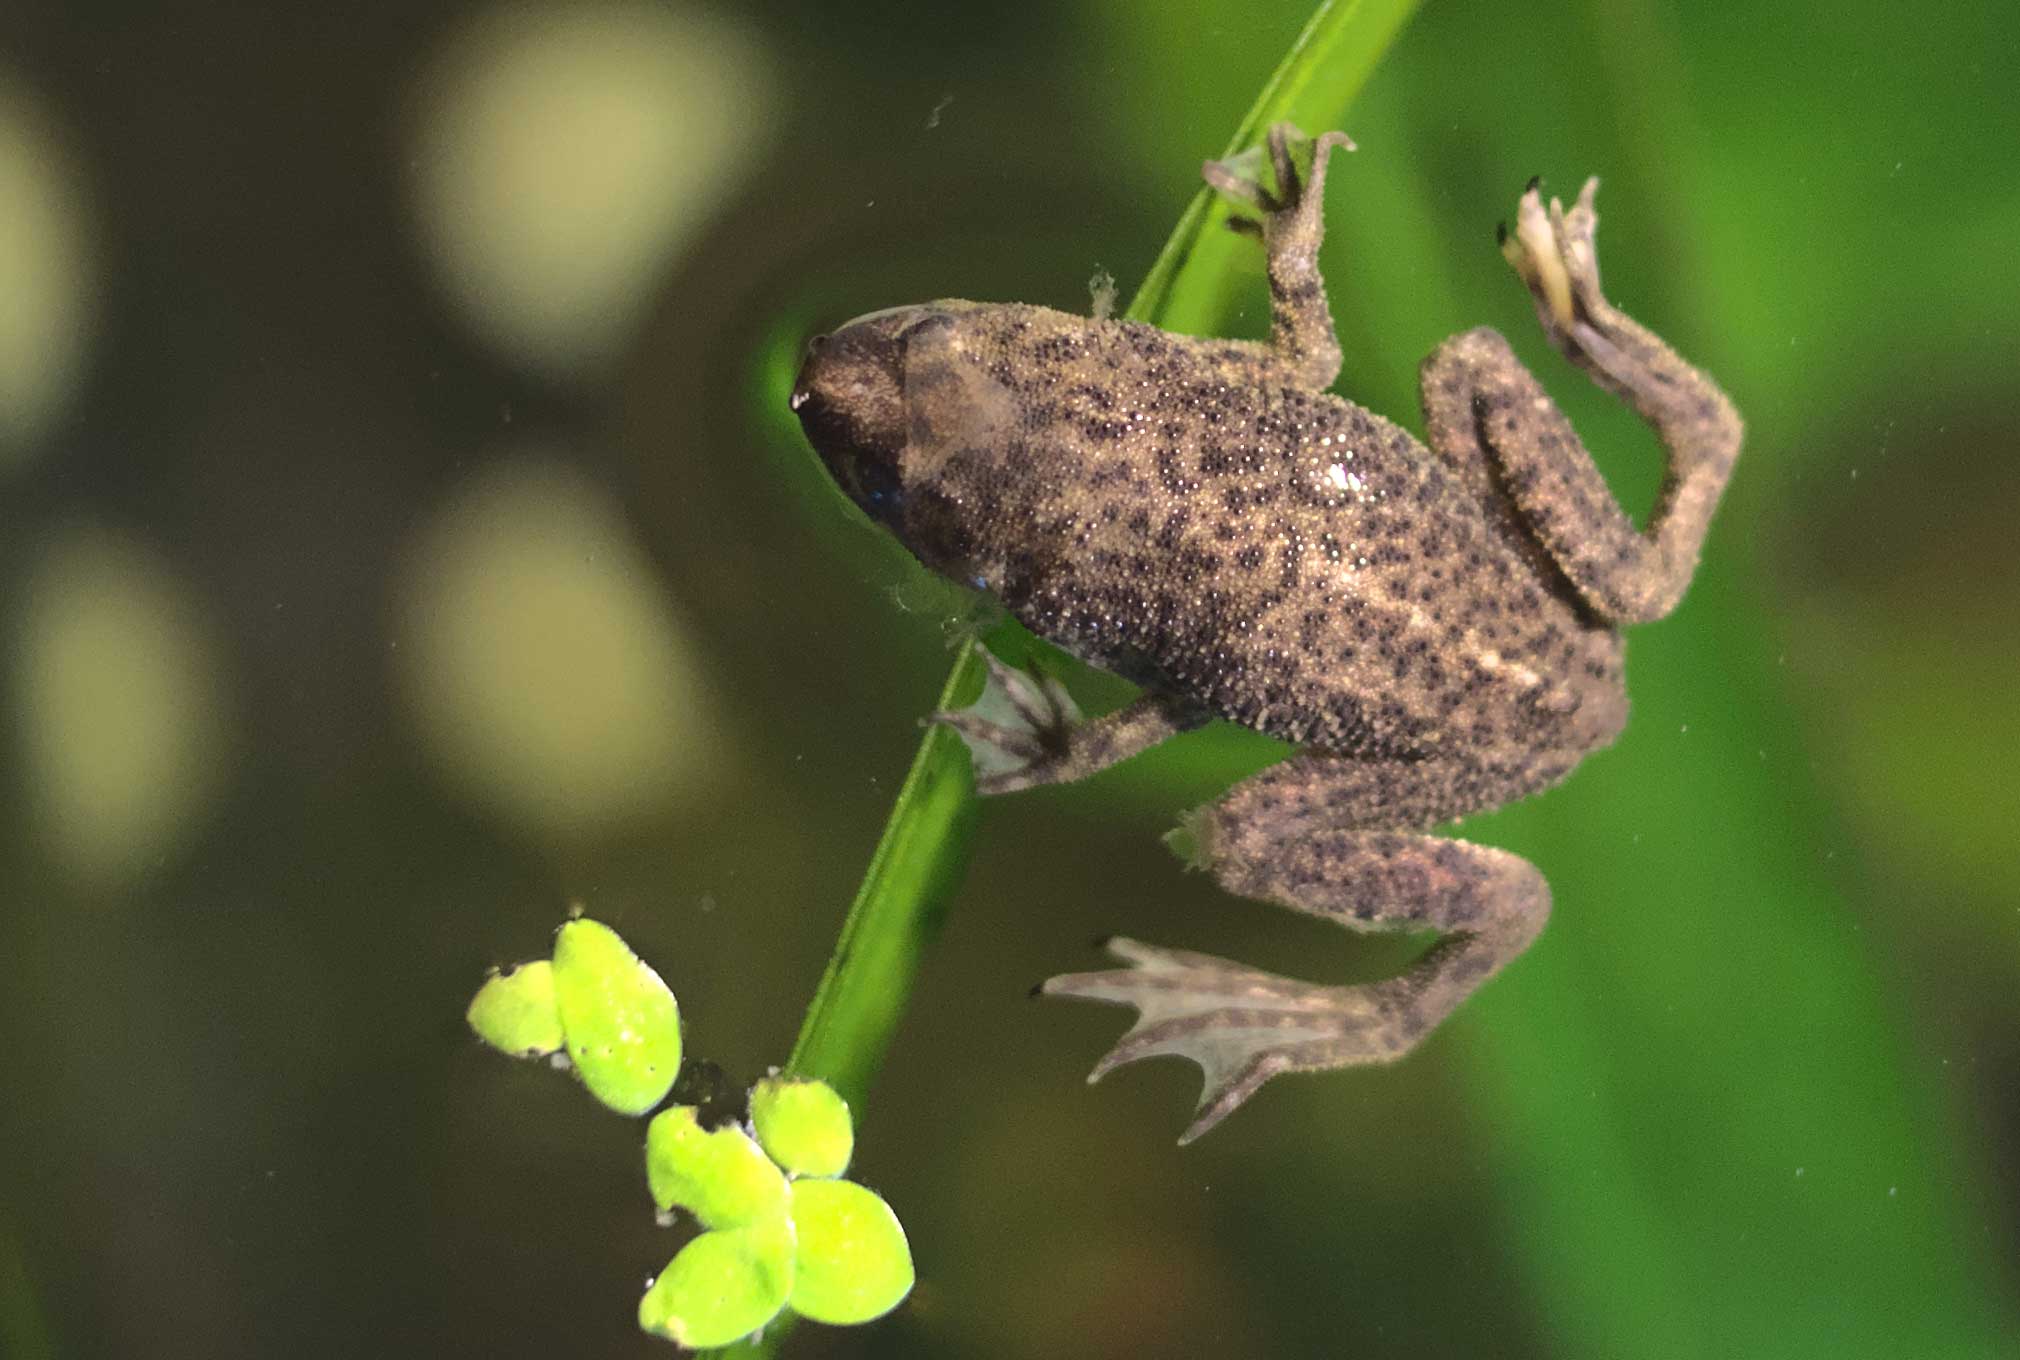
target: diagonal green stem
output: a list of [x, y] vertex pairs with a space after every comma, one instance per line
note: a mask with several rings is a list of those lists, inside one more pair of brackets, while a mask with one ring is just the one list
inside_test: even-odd
[[[972, 775], [959, 737], [938, 724], [930, 727], [920, 745], [846, 919], [786, 1066], [788, 1072], [824, 1079], [858, 1110], [904, 1007], [924, 948], [933, 934], [962, 871], [976, 807]], [[969, 697], [981, 686], [982, 668], [972, 641], [963, 644], [937, 705], [948, 708]]]

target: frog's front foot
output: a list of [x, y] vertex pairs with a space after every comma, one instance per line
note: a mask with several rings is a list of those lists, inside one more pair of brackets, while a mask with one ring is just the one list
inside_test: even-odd
[[[1287, 121], [1271, 126], [1265, 144], [1224, 161], [1207, 161], [1201, 173], [1211, 188], [1261, 211], [1261, 221], [1237, 212], [1228, 218], [1228, 225], [1260, 239], [1264, 247], [1272, 310], [1271, 346], [1282, 384], [1313, 392], [1328, 389], [1339, 374], [1340, 352], [1317, 263], [1323, 232], [1323, 193], [1330, 153], [1355, 146], [1344, 133], [1330, 132], [1309, 140]], [[1265, 154], [1274, 174], [1275, 188], [1261, 182]]]
[[1501, 225], [1501, 250], [1533, 296], [1546, 331], [1561, 348], [1572, 346], [1578, 323], [1599, 321], [1611, 314], [1601, 291], [1595, 239], [1597, 219], [1593, 204], [1599, 180], [1595, 177], [1587, 179], [1574, 205], [1567, 211], [1556, 197], [1545, 206], [1538, 181], [1532, 180], [1519, 202], [1513, 231]]
[[953, 729], [969, 748], [973, 760], [977, 791], [987, 796], [1057, 781], [1053, 768], [1069, 757], [1072, 734], [1081, 721], [1081, 712], [1062, 683], [1049, 674], [1028, 674], [1004, 663], [986, 647], [977, 647], [989, 670], [984, 690], [975, 702], [961, 709], [936, 711], [927, 720]]
[[1116, 938], [1107, 942], [1108, 951], [1131, 966], [1119, 969], [1054, 976], [1041, 985], [1041, 993], [1133, 1006], [1139, 1019], [1088, 1076], [1091, 1083], [1118, 1066], [1161, 1054], [1188, 1058], [1203, 1069], [1205, 1081], [1197, 1114], [1178, 1142], [1187, 1144], [1211, 1129], [1271, 1077], [1280, 1073], [1389, 1061], [1408, 1050], [1427, 1026], [1413, 1011], [1408, 992], [1393, 982], [1354, 986], [1321, 986], [1292, 980], [1205, 955]]
[[[1332, 131], [1308, 140], [1292, 122], [1280, 121], [1269, 128], [1264, 146], [1253, 147], [1227, 159], [1207, 161], [1202, 168], [1202, 176], [1211, 187], [1243, 203], [1252, 204], [1274, 219], [1293, 218], [1302, 214], [1315, 217], [1319, 210], [1316, 194], [1307, 195], [1306, 188], [1322, 184], [1324, 163], [1334, 149], [1355, 150], [1355, 144], [1344, 132]], [[1310, 186], [1298, 170], [1292, 149], [1306, 145], [1310, 147], [1312, 169]], [[1236, 216], [1229, 225], [1252, 232], [1260, 232], [1260, 223]], [[1275, 178], [1275, 189], [1262, 182], [1261, 169], [1266, 154]]]

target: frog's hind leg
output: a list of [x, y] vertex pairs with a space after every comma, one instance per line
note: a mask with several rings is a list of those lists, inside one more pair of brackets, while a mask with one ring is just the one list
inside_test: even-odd
[[1627, 402], [1654, 428], [1667, 453], [1666, 476], [1645, 529], [1637, 529], [1619, 505], [1566, 419], [1497, 333], [1484, 327], [1453, 338], [1424, 362], [1421, 385], [1432, 447], [1477, 487], [1491, 480], [1588, 605], [1609, 624], [1661, 618], [1679, 602], [1695, 569], [1702, 541], [1739, 450], [1743, 426], [1731, 403], [1708, 375], [1688, 364], [1656, 336], [1613, 307], [1601, 293], [1594, 233], [1596, 180], [1590, 180], [1569, 212], [1554, 198], [1546, 209], [1534, 183], [1521, 198], [1515, 231], [1503, 235], [1503, 251], [1534, 298], [1538, 318], [1552, 343], [1603, 388]]
[[1116, 939], [1108, 946], [1129, 968], [1054, 977], [1042, 985], [1043, 993], [1132, 1005], [1140, 1018], [1089, 1077], [1095, 1080], [1116, 1066], [1164, 1053], [1186, 1057], [1202, 1066], [1206, 1081], [1197, 1115], [1180, 1142], [1190, 1142], [1225, 1117], [1274, 1074], [1391, 1061], [1410, 1050], [1483, 981], [1524, 949], [1544, 925], [1551, 897], [1538, 870], [1510, 852], [1417, 831], [1468, 811], [1504, 802], [1560, 777], [1571, 762], [1546, 761], [1498, 770], [1433, 761], [1372, 761], [1307, 753], [1247, 780], [1190, 821], [1199, 859], [1229, 891], [1299, 909], [1356, 930], [1438, 930], [1444, 937], [1403, 975], [1370, 985], [1324, 986], [1276, 976], [1211, 957]]
[[1323, 235], [1323, 194], [1328, 160], [1334, 149], [1355, 149], [1346, 134], [1332, 131], [1311, 139], [1311, 166], [1308, 176], [1300, 176], [1292, 151], [1293, 141], [1303, 135], [1289, 122], [1278, 122], [1268, 131], [1266, 146], [1278, 187], [1273, 192], [1256, 178], [1260, 167], [1253, 151], [1226, 161], [1208, 161], [1202, 175], [1214, 189], [1262, 210], [1262, 223], [1237, 216], [1229, 224], [1261, 235], [1267, 253], [1266, 268], [1272, 308], [1272, 350], [1290, 386], [1320, 392], [1331, 386], [1339, 374], [1341, 354], [1318, 266], [1318, 254]]

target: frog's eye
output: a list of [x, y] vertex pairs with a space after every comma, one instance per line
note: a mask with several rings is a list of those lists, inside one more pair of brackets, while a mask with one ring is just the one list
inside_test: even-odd
[[931, 340], [953, 330], [956, 323], [953, 315], [937, 306], [912, 309], [914, 314], [907, 322], [899, 338], [907, 345]]
[[895, 514], [900, 483], [898, 464], [907, 435], [905, 400], [901, 386], [904, 347], [902, 336], [917, 309], [903, 309], [850, 324], [811, 343], [789, 401], [809, 441], [842, 488], [867, 511], [886, 522]]
[[903, 487], [894, 464], [865, 460], [853, 464], [851, 480], [854, 484], [849, 489], [853, 498], [874, 518], [886, 523], [894, 522], [903, 505]]

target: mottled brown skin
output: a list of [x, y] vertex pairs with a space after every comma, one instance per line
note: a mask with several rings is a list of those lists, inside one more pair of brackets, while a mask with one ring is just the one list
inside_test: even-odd
[[1134, 1005], [1140, 1019], [1094, 1072], [1163, 1052], [1197, 1060], [1207, 1082], [1188, 1140], [1209, 1129], [1274, 1074], [1393, 1059], [1408, 1050], [1542, 929], [1550, 891], [1533, 866], [1502, 850], [1424, 834], [1430, 827], [1547, 788], [1620, 731], [1627, 713], [1618, 625], [1661, 617], [1681, 598], [1741, 439], [1739, 416], [1711, 380], [1605, 301], [1598, 284], [1591, 182], [1569, 212], [1529, 187], [1504, 247], [1555, 346], [1654, 427], [1668, 455], [1667, 479], [1645, 529], [1626, 518], [1566, 420], [1496, 332], [1479, 328], [1444, 343], [1422, 366], [1429, 448], [1383, 418], [1328, 393], [1340, 360], [1316, 263], [1326, 159], [1345, 137], [1317, 138], [1308, 177], [1294, 165], [1295, 130], [1280, 124], [1268, 139], [1276, 194], [1236, 163], [1209, 163], [1208, 181], [1259, 208], [1274, 315], [1269, 344], [1200, 339], [1029, 306], [941, 302], [870, 315], [814, 343], [792, 398], [810, 439], [846, 490], [930, 567], [993, 594], [1035, 633], [1145, 686], [1145, 696], [1111, 716], [1080, 723], [1059, 686], [992, 664], [991, 694], [973, 709], [934, 715], [969, 738], [987, 794], [1081, 778], [1217, 715], [1304, 747], [1187, 818], [1198, 861], [1229, 889], [1363, 929], [1439, 930], [1441, 942], [1400, 977], [1369, 985], [1318, 987], [1192, 953], [1112, 940], [1124, 968], [1051, 978], [1044, 992]]

